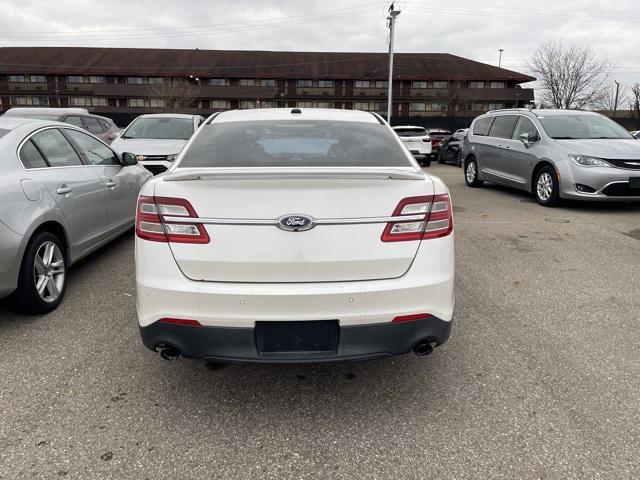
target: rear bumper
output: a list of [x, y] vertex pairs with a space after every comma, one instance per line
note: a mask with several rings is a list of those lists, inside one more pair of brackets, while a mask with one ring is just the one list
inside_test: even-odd
[[409, 353], [417, 343], [426, 341], [441, 345], [448, 339], [452, 323], [433, 317], [428, 319], [410, 322], [341, 326], [338, 347], [336, 353], [296, 353], [259, 354], [253, 328], [217, 327], [199, 327], [181, 326], [156, 322], [140, 329], [143, 343], [147, 348], [154, 350], [160, 346], [174, 347], [183, 357], [211, 361], [250, 363], [315, 363], [341, 361], [367, 360]]

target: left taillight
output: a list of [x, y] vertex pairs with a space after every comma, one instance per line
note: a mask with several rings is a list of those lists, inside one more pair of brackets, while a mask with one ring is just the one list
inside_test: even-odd
[[405, 216], [413, 218], [411, 220], [403, 221], [399, 219], [386, 225], [381, 238], [382, 242], [412, 241], [426, 239], [432, 239], [444, 237], [452, 233], [453, 229], [452, 206], [448, 193], [439, 195], [412, 197], [401, 200], [391, 216], [399, 218]]
[[136, 234], [139, 238], [151, 241], [164, 242], [204, 244], [209, 243], [210, 239], [205, 228], [202, 224], [190, 221], [180, 221], [181, 217], [185, 219], [199, 218], [192, 206], [187, 200], [173, 197], [162, 197], [140, 196], [138, 200], [136, 215]]

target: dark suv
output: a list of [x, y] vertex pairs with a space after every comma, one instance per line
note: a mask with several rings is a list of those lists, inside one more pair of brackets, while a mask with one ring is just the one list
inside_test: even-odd
[[85, 109], [81, 108], [11, 108], [3, 115], [44, 120], [49, 120], [58, 121], [74, 125], [87, 131], [98, 137], [106, 143], [110, 144], [117, 136], [119, 130], [112, 120], [108, 118], [91, 114]]

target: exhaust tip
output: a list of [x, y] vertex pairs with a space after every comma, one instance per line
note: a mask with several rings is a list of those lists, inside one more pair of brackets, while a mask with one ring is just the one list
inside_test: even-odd
[[434, 346], [436, 342], [429, 340], [424, 340], [419, 342], [414, 346], [413, 351], [417, 356], [425, 356], [429, 355], [433, 352]]
[[178, 359], [181, 355], [179, 351], [174, 347], [167, 345], [161, 344], [155, 345], [155, 351], [159, 353], [162, 358], [168, 361], [172, 361]]

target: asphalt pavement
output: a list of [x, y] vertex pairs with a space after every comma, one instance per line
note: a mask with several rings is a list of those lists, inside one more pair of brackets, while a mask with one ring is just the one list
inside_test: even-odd
[[448, 165], [434, 165], [428, 170], [442, 177], [451, 189], [455, 209], [457, 272], [455, 324], [449, 342], [424, 359], [409, 355], [369, 363], [289, 366], [231, 365], [217, 370], [190, 359], [168, 362], [143, 347], [136, 324], [132, 233], [127, 235], [72, 267], [65, 301], [56, 312], [40, 317], [22, 317], [0, 302], [0, 478], [146, 479], [317, 478], [417, 479], [422, 478], [640, 478], [640, 204], [571, 204], [552, 210], [537, 205], [529, 195], [494, 186], [472, 189], [465, 187], [461, 169]]

